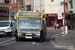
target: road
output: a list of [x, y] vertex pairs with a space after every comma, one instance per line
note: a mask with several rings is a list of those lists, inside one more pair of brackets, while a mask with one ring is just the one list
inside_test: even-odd
[[29, 40], [19, 41], [15, 41], [14, 35], [13, 37], [0, 37], [0, 50], [66, 50], [57, 46], [60, 46], [55, 42], [53, 37], [55, 37], [53, 36], [59, 34], [59, 31], [47, 31], [47, 33], [46, 38], [44, 42], [30, 41]]

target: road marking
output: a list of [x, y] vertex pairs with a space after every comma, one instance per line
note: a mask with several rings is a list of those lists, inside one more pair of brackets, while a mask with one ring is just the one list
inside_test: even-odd
[[[60, 35], [61, 34], [57, 34], [51, 37], [52, 38], [53, 38]], [[55, 40], [57, 44], [58, 43], [60, 46], [64, 46], [58, 42]]]
[[1, 44], [14, 40], [15, 38], [2, 42], [0, 42], [0, 44]]
[[32, 44], [36, 44], [36, 42], [32, 42]]
[[56, 41], [60, 46], [64, 46], [63, 45]]
[[60, 48], [62, 47], [60, 46], [58, 46], [60, 45], [53, 41], [50, 41], [55, 47]]
[[37, 44], [35, 45], [39, 45], [41, 44]]
[[60, 46], [58, 44], [53, 41], [52, 41], [56, 46]]
[[56, 46], [51, 40], [50, 42], [55, 46]]
[[[60, 47], [64, 45], [62, 45], [56, 41], [56, 42], [52, 40], [53, 41], [50, 41], [55, 47], [60, 48], [62, 48]], [[61, 34], [57, 34], [51, 37], [52, 38], [53, 38]]]
[[5, 46], [3, 45], [8, 45], [16, 42], [17, 41], [13, 41], [11, 42], [9, 42], [1, 45]]
[[59, 35], [60, 34], [57, 34], [51, 37], [52, 38], [53, 38]]

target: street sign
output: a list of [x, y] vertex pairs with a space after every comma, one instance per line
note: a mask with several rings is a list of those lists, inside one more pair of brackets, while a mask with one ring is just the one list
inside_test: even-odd
[[58, 19], [62, 19], [62, 14], [60, 10], [58, 13]]
[[60, 1], [60, 6], [63, 6], [63, 1]]
[[68, 27], [66, 26], [64, 27], [60, 27], [60, 33], [61, 35], [65, 35], [68, 34]]
[[42, 13], [45, 13], [44, 9], [43, 8]]

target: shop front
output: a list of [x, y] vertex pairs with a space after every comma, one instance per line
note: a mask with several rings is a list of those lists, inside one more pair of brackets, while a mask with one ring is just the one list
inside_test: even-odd
[[75, 13], [71, 13], [73, 14], [68, 14], [67, 21], [68, 19], [68, 29], [74, 29], [75, 31]]
[[46, 26], [52, 27], [53, 25], [54, 27], [54, 22], [58, 22], [57, 18], [57, 14], [46, 14]]

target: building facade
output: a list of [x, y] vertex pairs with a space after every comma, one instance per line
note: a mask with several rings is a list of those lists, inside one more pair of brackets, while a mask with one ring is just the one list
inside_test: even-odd
[[20, 9], [21, 11], [25, 11], [25, 0], [20, 0]]
[[69, 30], [70, 29], [75, 29], [75, 0], [65, 0], [68, 2], [65, 2], [66, 6], [65, 4], [66, 10], [66, 14], [67, 12], [66, 18], [67, 16], [67, 20], [68, 26], [67, 24]]
[[46, 17], [46, 20], [47, 26], [54, 26], [54, 22], [56, 21], [57, 22], [61, 21], [62, 23], [62, 19], [60, 20], [58, 20], [58, 13], [59, 11], [63, 13], [63, 0], [25, 0], [25, 10], [28, 11], [32, 11], [30, 10], [36, 11], [37, 10], [41, 12], [43, 12]]
[[44, 10], [44, 0], [25, 0], [25, 10], [28, 11], [34, 11], [39, 10], [37, 11], [42, 11], [43, 8]]
[[9, 1], [4, 0], [0, 0], [0, 20], [9, 20], [9, 7], [10, 9]]
[[58, 18], [58, 12], [64, 13], [63, 12], [63, 0], [44, 0], [45, 3], [44, 6], [46, 18], [47, 22], [46, 20], [47, 26], [54, 26], [54, 22], [60, 23], [59, 22], [59, 20], [62, 24], [62, 18], [60, 21]]
[[25, 11], [31, 11], [31, 0], [25, 0]]
[[[20, 10], [20, 0], [0, 0], [0, 20], [14, 20], [14, 14], [16, 13], [19, 8]], [[17, 4], [18, 4], [18, 5], [17, 6]]]
[[18, 10], [20, 10], [20, 0], [10, 0], [10, 13], [9, 17], [10, 15], [10, 20], [14, 20], [14, 14], [17, 13]]

